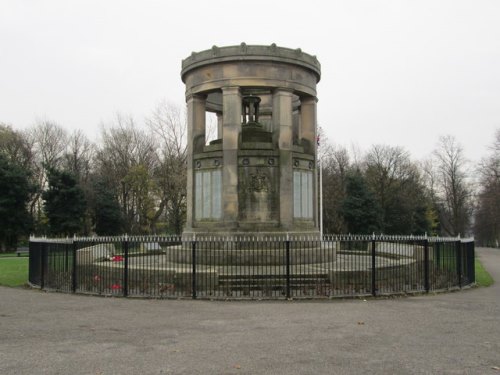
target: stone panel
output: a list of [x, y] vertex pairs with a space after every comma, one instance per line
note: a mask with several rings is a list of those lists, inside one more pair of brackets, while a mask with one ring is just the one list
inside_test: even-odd
[[272, 165], [263, 166], [249, 165], [244, 165], [247, 158], [244, 158], [242, 163], [239, 167], [239, 201], [240, 213], [239, 218], [242, 223], [252, 223], [269, 224], [276, 223], [279, 219], [279, 211], [278, 207], [279, 197], [279, 169]]

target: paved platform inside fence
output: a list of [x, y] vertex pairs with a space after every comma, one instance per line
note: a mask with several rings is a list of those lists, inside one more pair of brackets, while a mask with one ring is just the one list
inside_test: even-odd
[[477, 249], [478, 256], [497, 282], [490, 288], [475, 288], [454, 293], [390, 299], [346, 300], [294, 302], [281, 301], [265, 302], [222, 302], [179, 300], [146, 300], [94, 297], [0, 287], [0, 375], [49, 374], [291, 374], [500, 374], [500, 250]]
[[[300, 274], [319, 274], [331, 271], [336, 272], [370, 271], [372, 268], [372, 257], [369, 255], [359, 255], [337, 254], [335, 262], [290, 265], [290, 272], [295, 275]], [[239, 274], [243, 275], [260, 274], [265, 274], [286, 275], [286, 266], [266, 265], [257, 265], [253, 266], [239, 265], [232, 266], [228, 265], [211, 266], [197, 265], [197, 271], [215, 271], [220, 275], [230, 275]], [[180, 264], [172, 261], [165, 255], [157, 255], [134, 257], [129, 257], [129, 266], [137, 268], [161, 270], [162, 269], [172, 269], [182, 271], [187, 269], [191, 269], [191, 264]], [[397, 259], [380, 256], [375, 256], [375, 267], [378, 269], [392, 267], [407, 266], [416, 262], [413, 258], [405, 257]], [[114, 266], [120, 266], [120, 264], [110, 262], [106, 264]]]
[[[371, 255], [364, 252], [357, 251], [349, 254], [337, 253], [335, 261], [320, 263], [290, 264], [289, 269], [283, 265], [196, 265], [197, 282], [197, 298], [239, 298], [268, 299], [285, 298], [288, 279], [291, 295], [295, 298], [322, 298], [372, 294], [371, 273], [373, 267]], [[129, 277], [128, 292], [129, 296], [144, 296], [149, 294], [158, 297], [192, 297], [191, 284], [192, 265], [188, 263], [176, 263], [170, 260], [176, 258], [165, 254], [133, 256], [129, 258]], [[423, 279], [419, 277], [417, 261], [411, 257], [399, 257], [375, 256], [376, 280], [378, 293], [400, 293], [425, 290]], [[122, 290], [114, 290], [99, 284], [97, 287], [91, 278], [91, 283], [81, 288], [79, 292], [114, 295], [121, 294]], [[105, 274], [106, 270], [123, 271], [124, 262], [99, 261], [94, 264]], [[160, 280], [158, 289], [145, 290], [154, 285], [155, 280]], [[153, 284], [143, 284], [143, 280], [153, 280]], [[448, 286], [443, 284], [439, 288]]]

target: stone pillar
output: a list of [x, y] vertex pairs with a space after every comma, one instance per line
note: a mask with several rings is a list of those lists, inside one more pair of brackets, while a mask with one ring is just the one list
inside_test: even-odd
[[314, 97], [301, 97], [301, 108], [300, 112], [301, 116], [300, 123], [300, 129], [299, 138], [307, 141], [304, 150], [304, 152], [312, 155], [316, 155], [316, 145], [317, 129], [316, 120], [317, 122], [316, 113], [316, 107], [317, 99]]
[[242, 98], [239, 87], [222, 87], [223, 97], [223, 115], [222, 124], [223, 154], [223, 174], [222, 178], [223, 186], [222, 191], [223, 213], [223, 219], [225, 227], [236, 227], [239, 214], [238, 199], [238, 143], [241, 130], [242, 108]]
[[[317, 156], [317, 120], [316, 109], [317, 97], [301, 97], [300, 124], [300, 139], [307, 142], [302, 142], [304, 145], [304, 152], [311, 155]], [[318, 172], [316, 166], [313, 171], [313, 189], [314, 193], [313, 198], [313, 215], [315, 226], [317, 229], [320, 225], [319, 223], [318, 200], [319, 199]]]
[[217, 118], [217, 132], [216, 139], [220, 139], [222, 138], [223, 130], [223, 115], [221, 112], [217, 112], [216, 114]]
[[186, 229], [190, 229], [193, 228], [194, 207], [193, 208], [194, 198], [194, 189], [193, 176], [194, 178], [193, 158], [194, 154], [202, 152], [205, 144], [205, 115], [206, 97], [201, 95], [191, 95], [187, 97], [188, 138], [187, 151], [188, 152], [187, 163], [187, 198]]
[[273, 130], [274, 136], [278, 144], [280, 159], [279, 163], [280, 167], [280, 180], [279, 184], [280, 194], [280, 224], [283, 230], [291, 229], [293, 224], [293, 167], [292, 148], [293, 142], [292, 138], [293, 116], [292, 112], [293, 110], [292, 101], [293, 95], [291, 91], [283, 88], [278, 88], [273, 93], [273, 109], [272, 113], [273, 123]]

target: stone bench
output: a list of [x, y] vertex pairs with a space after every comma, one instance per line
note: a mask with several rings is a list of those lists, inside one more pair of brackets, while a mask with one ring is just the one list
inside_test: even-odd
[[29, 255], [29, 248], [27, 247], [19, 247], [21, 248], [17, 248], [16, 253], [17, 256], [19, 257], [24, 254]]

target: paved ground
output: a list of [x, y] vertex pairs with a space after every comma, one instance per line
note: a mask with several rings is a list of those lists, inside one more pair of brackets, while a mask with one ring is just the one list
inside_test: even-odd
[[478, 249], [479, 255], [488, 270], [498, 282], [491, 287], [472, 289], [454, 293], [384, 300], [344, 300], [313, 302], [227, 302], [156, 300], [134, 300], [79, 296], [0, 287], [0, 374], [308, 374], [500, 374], [500, 250]]

